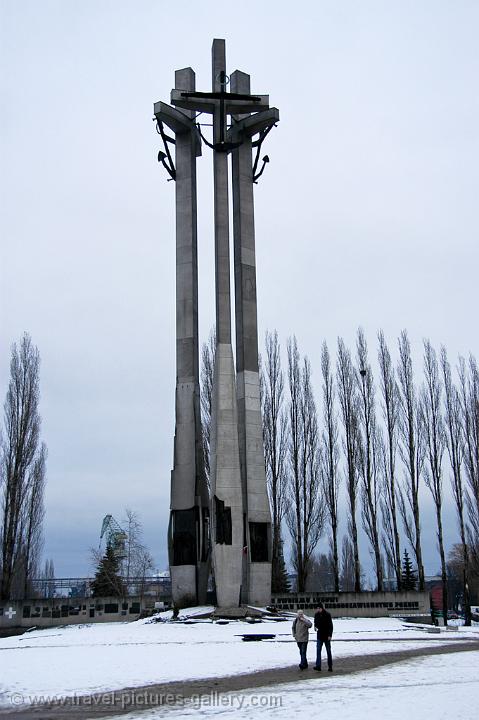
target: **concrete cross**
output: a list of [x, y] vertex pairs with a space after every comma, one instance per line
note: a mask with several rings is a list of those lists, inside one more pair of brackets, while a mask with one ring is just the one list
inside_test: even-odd
[[216, 325], [217, 343], [222, 344], [231, 344], [231, 322], [229, 241], [228, 168], [227, 154], [241, 144], [241, 140], [228, 133], [228, 115], [244, 116], [269, 109], [269, 96], [226, 91], [227, 83], [225, 41], [216, 39], [213, 43], [212, 54], [212, 92], [187, 91], [176, 89], [171, 90], [171, 104], [178, 108], [194, 112], [211, 113], [213, 121], [213, 144], [203, 139], [214, 151], [214, 177], [215, 235], [216, 275], [217, 286], [216, 291]]
[[16, 615], [16, 611], [10, 606], [8, 610], [8, 611], [5, 612], [5, 615], [9, 618], [7, 619], [12, 620], [13, 616]]
[[267, 109], [269, 108], [269, 96], [265, 95], [260, 96], [247, 93], [226, 92], [226, 87], [229, 80], [226, 74], [224, 41], [216, 41], [213, 45], [213, 86], [212, 93], [192, 91], [187, 92], [175, 89], [171, 93], [171, 102], [174, 106], [192, 111], [211, 114], [213, 118], [213, 142], [212, 147], [215, 151], [228, 153], [238, 145], [227, 138], [227, 115], [242, 115]]

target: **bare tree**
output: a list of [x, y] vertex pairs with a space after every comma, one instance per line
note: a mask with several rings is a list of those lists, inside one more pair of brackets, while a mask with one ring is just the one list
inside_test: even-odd
[[441, 564], [441, 570], [444, 622], [447, 626], [448, 595], [447, 590], [447, 571], [443, 537], [442, 516], [443, 491], [442, 462], [445, 446], [445, 432], [441, 409], [442, 403], [442, 389], [436, 353], [429, 340], [424, 340], [424, 371], [425, 383], [421, 395], [421, 410], [424, 420], [424, 425], [428, 464], [424, 471], [425, 482], [432, 495], [435, 504], [438, 546]]
[[272, 333], [266, 332], [265, 345], [265, 360], [260, 365], [260, 369], [263, 430], [267, 485], [271, 508], [272, 518], [272, 592], [280, 592], [284, 590], [284, 567], [283, 548], [281, 528], [286, 506], [286, 469], [285, 465], [287, 450], [287, 416], [285, 408], [284, 387], [284, 377], [281, 365], [280, 348], [277, 331]]
[[210, 437], [213, 387], [215, 357], [216, 347], [216, 332], [214, 327], [210, 332], [208, 342], [203, 344], [202, 348], [201, 367], [201, 381], [200, 398], [202, 429], [203, 448], [206, 480], [209, 489], [210, 483]]
[[310, 559], [306, 587], [306, 592], [340, 592], [335, 589], [334, 569], [331, 555], [320, 553], [315, 555]]
[[451, 483], [457, 514], [461, 541], [462, 561], [462, 578], [465, 625], [471, 626], [471, 617], [469, 583], [469, 551], [467, 543], [465, 515], [465, 493], [463, 483], [462, 469], [464, 460], [464, 439], [462, 421], [461, 402], [458, 390], [453, 384], [451, 370], [444, 345], [441, 349], [441, 365], [445, 398], [445, 423], [446, 427], [445, 438], [452, 472]]
[[123, 524], [126, 536], [125, 543], [125, 556], [121, 565], [121, 570], [127, 592], [133, 594], [142, 595], [144, 587], [144, 583], [147, 573], [152, 571], [154, 567], [153, 559], [149, 551], [143, 541], [143, 529], [138, 512], [128, 508], [125, 511], [125, 518]]
[[339, 475], [338, 468], [339, 458], [337, 413], [335, 407], [335, 390], [329, 352], [326, 342], [322, 344], [321, 361], [322, 377], [323, 411], [324, 429], [322, 435], [321, 473], [323, 490], [329, 523], [331, 528], [330, 545], [332, 568], [334, 583], [334, 591], [339, 593], [339, 576], [340, 572], [338, 546], [338, 507]]
[[378, 357], [380, 373], [380, 383], [382, 399], [382, 409], [386, 435], [386, 441], [381, 443], [384, 484], [384, 490], [381, 505], [384, 532], [383, 536], [385, 551], [389, 566], [393, 569], [396, 580], [397, 591], [401, 591], [401, 559], [400, 540], [397, 515], [397, 495], [396, 462], [398, 439], [398, 421], [399, 405], [398, 391], [392, 359], [383, 333], [381, 330], [378, 335], [379, 345]]
[[[24, 334], [19, 345], [13, 344], [10, 367], [10, 379], [4, 407], [4, 435], [1, 447], [0, 465], [1, 477], [1, 539], [2, 557], [1, 600], [11, 599], [14, 580], [20, 593], [24, 590], [28, 577], [37, 558], [41, 534], [45, 461], [45, 446], [39, 447], [40, 428], [41, 422], [38, 410], [39, 398], [39, 373], [40, 359], [38, 349], [33, 345], [29, 334]], [[28, 517], [31, 509], [33, 517]]]
[[360, 399], [359, 406], [359, 466], [362, 483], [361, 501], [363, 526], [370, 543], [375, 562], [377, 590], [383, 592], [383, 564], [380, 546], [379, 515], [381, 485], [379, 472], [380, 450], [380, 438], [376, 420], [375, 405], [375, 390], [372, 372], [368, 357], [367, 342], [361, 327], [357, 335], [357, 354], [358, 370], [356, 377]]
[[323, 527], [323, 507], [320, 482], [318, 428], [317, 415], [311, 384], [311, 371], [309, 361], [305, 358], [301, 369], [296, 339], [288, 340], [288, 376], [290, 396], [289, 412], [290, 426], [290, 442], [289, 455], [290, 459], [289, 498], [286, 519], [293, 541], [293, 564], [297, 574], [297, 592], [304, 592], [307, 578], [309, 561], [319, 541]]
[[418, 410], [418, 401], [414, 381], [409, 338], [405, 330], [400, 334], [399, 345], [398, 383], [400, 404], [399, 424], [401, 441], [399, 445], [400, 456], [406, 468], [405, 487], [399, 487], [399, 507], [407, 537], [413, 549], [418, 571], [419, 591], [423, 592], [425, 587], [425, 581], [422, 557], [421, 534], [419, 502], [419, 483], [425, 459], [424, 430], [421, 414]]
[[41, 587], [42, 596], [46, 598], [53, 598], [55, 595], [55, 585], [54, 587], [55, 575], [54, 564], [52, 559], [47, 559], [45, 562], [44, 569], [40, 576], [42, 580]]
[[461, 357], [459, 367], [461, 400], [465, 446], [465, 463], [468, 491], [466, 498], [469, 520], [469, 542], [473, 560], [476, 567], [479, 567], [479, 374], [475, 358], [470, 356], [468, 366]]
[[122, 525], [125, 530], [125, 547], [124, 549], [125, 555], [122, 563], [121, 570], [127, 589], [129, 586], [130, 578], [136, 576], [136, 571], [135, 567], [138, 548], [141, 543], [142, 528], [138, 513], [127, 507]]
[[353, 545], [349, 537], [346, 535], [343, 536], [341, 557], [341, 572], [340, 583], [341, 591], [345, 592], [354, 591], [356, 582], [355, 562]]
[[301, 464], [302, 486], [301, 498], [302, 502], [303, 554], [303, 566], [305, 570], [304, 582], [306, 583], [310, 560], [323, 532], [324, 526], [324, 500], [322, 491], [320, 467], [320, 442], [317, 412], [311, 380], [311, 367], [308, 359], [306, 356], [303, 361], [302, 378], [302, 403], [301, 407], [302, 423], [302, 441]]
[[[464, 569], [464, 549], [459, 543], [453, 545], [450, 549], [448, 555], [448, 587], [450, 599], [452, 602], [450, 606], [457, 608], [460, 603], [464, 611], [463, 583]], [[470, 585], [469, 592], [471, 598], [479, 598], [479, 567], [475, 567], [474, 559], [469, 556], [469, 579]]]
[[135, 560], [135, 574], [137, 578], [135, 588], [134, 587], [135, 594], [142, 598], [144, 594], [146, 585], [146, 579], [154, 569], [154, 560], [148, 549], [142, 544], [137, 550]]
[[358, 497], [358, 481], [359, 477], [358, 464], [359, 441], [358, 414], [358, 399], [354, 369], [352, 363], [350, 351], [346, 349], [344, 342], [340, 337], [338, 341], [337, 374], [337, 381], [338, 391], [344, 435], [343, 443], [346, 457], [346, 485], [349, 509], [348, 527], [352, 543], [354, 560], [354, 573], [355, 577], [354, 588], [355, 592], [361, 592], [361, 571], [359, 557], [358, 535], [356, 514]]
[[290, 398], [289, 407], [289, 459], [290, 467], [287, 515], [287, 522], [293, 541], [293, 563], [297, 576], [296, 587], [298, 591], [305, 585], [303, 562], [303, 548], [301, 502], [300, 450], [302, 429], [301, 424], [301, 381], [300, 358], [296, 338], [289, 339], [287, 344], [288, 364], [288, 382]]
[[24, 580], [23, 595], [26, 599], [32, 590], [31, 585], [31, 578], [38, 574], [40, 556], [43, 543], [43, 536], [42, 531], [45, 512], [44, 507], [44, 498], [47, 450], [43, 442], [34, 461], [30, 481], [29, 494], [23, 511], [22, 528], [22, 542], [24, 558]]

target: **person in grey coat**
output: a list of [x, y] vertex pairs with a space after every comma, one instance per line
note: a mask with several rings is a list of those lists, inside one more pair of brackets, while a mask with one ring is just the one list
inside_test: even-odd
[[311, 622], [304, 614], [303, 610], [298, 610], [297, 615], [292, 626], [292, 633], [297, 643], [300, 654], [300, 663], [299, 668], [302, 670], [308, 668], [307, 653], [307, 648], [309, 636], [309, 630], [312, 626]]

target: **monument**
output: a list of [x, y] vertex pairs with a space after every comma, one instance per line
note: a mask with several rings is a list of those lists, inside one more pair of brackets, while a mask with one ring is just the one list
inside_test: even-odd
[[[266, 486], [259, 385], [253, 183], [263, 174], [268, 157], [263, 157], [262, 166], [258, 167], [263, 140], [279, 120], [278, 109], [269, 107], [269, 96], [250, 94], [250, 76], [240, 71], [226, 75], [225, 40], [214, 40], [212, 50], [212, 92], [196, 92], [194, 72], [189, 68], [177, 71], [170, 105], [155, 102], [154, 114], [164, 147], [158, 157], [176, 186], [176, 344], [177, 380], [176, 384], [174, 462], [171, 478], [171, 503], [168, 541], [173, 600], [176, 605], [204, 603], [210, 559], [213, 563], [218, 606], [235, 607], [242, 603], [265, 605], [271, 600], [271, 520]], [[202, 143], [213, 150], [216, 326], [216, 345], [210, 438], [210, 486], [209, 495], [205, 476], [199, 400], [198, 296], [197, 243], [196, 158], [201, 154]], [[231, 323], [228, 158], [231, 154], [232, 171], [235, 299], [236, 371], [233, 357]], [[197, 118], [204, 113], [212, 117], [212, 141], [206, 140]], [[171, 144], [176, 149], [174, 162], [170, 150]], [[174, 133], [174, 138], [166, 133], [165, 126]]]

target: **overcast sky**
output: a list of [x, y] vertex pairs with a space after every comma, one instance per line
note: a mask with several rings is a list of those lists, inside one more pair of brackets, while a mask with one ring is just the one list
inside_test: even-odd
[[[479, 4], [473, 0], [334, 0], [221, 3], [209, 1], [176, 3], [157, 0], [1, 0], [1, 198], [0, 393], [6, 394], [10, 345], [28, 330], [41, 353], [42, 435], [49, 448], [45, 552], [61, 576], [90, 573], [88, 547], [98, 546], [102, 517], [109, 512], [120, 520], [127, 505], [140, 513], [147, 540], [160, 570], [166, 568], [166, 535], [174, 425], [175, 346], [174, 297], [175, 260], [174, 187], [155, 158], [161, 145], [152, 120], [153, 102], [168, 99], [177, 67], [193, 66], [200, 91], [211, 87], [210, 54], [213, 37], [226, 38], [228, 73], [238, 68], [251, 74], [253, 93], [268, 93], [282, 120], [263, 146], [271, 161], [255, 191], [259, 332], [276, 327], [282, 340], [296, 332], [301, 352], [310, 356], [318, 390], [320, 345], [325, 338], [333, 349], [339, 335], [352, 347], [358, 325], [364, 326], [373, 354], [377, 329], [383, 328], [393, 347], [402, 328], [408, 329], [419, 366], [424, 336], [438, 346], [445, 342], [451, 356], [479, 352], [477, 325], [479, 114]], [[205, 149], [199, 164], [200, 331], [206, 340], [214, 315], [211, 153]], [[425, 521], [426, 573], [438, 569], [433, 525]], [[446, 507], [447, 544], [457, 541], [453, 508]]]

